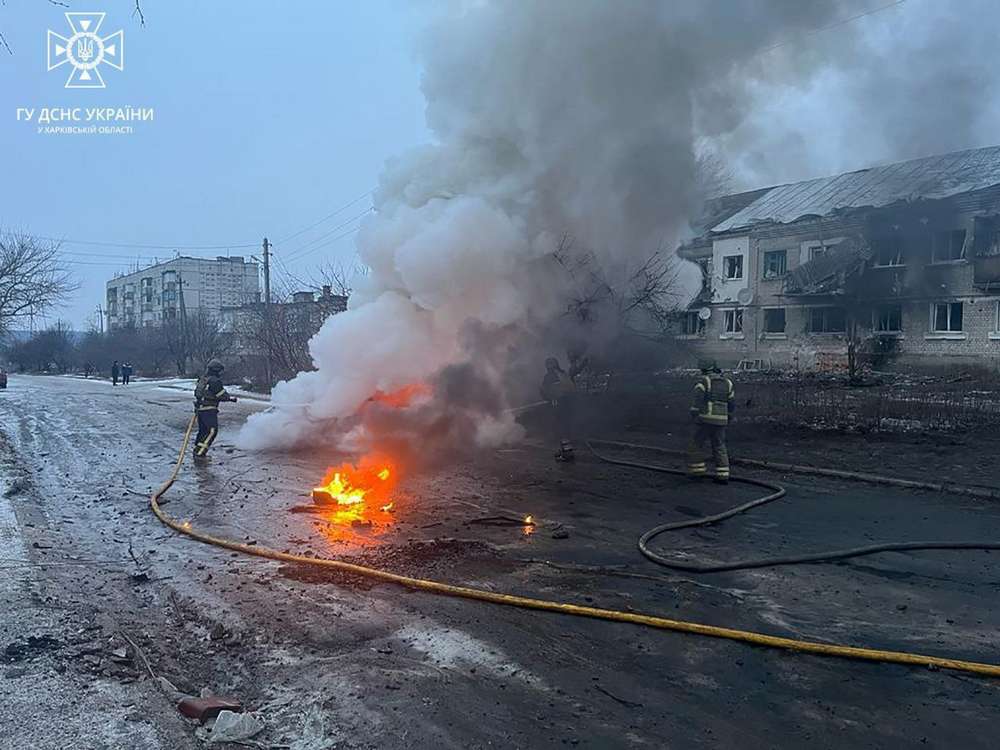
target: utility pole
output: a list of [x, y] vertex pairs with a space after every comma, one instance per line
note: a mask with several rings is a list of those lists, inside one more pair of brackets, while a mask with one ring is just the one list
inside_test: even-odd
[[264, 283], [264, 297], [265, 305], [271, 305], [270, 275], [270, 255], [269, 253], [271, 245], [266, 237], [263, 238], [263, 261]]
[[104, 323], [104, 315], [103, 308], [100, 304], [97, 306], [97, 310], [99, 325], [99, 330], [101, 335], [105, 334]]
[[[270, 251], [271, 245], [266, 237], [263, 238], [263, 260], [265, 295], [264, 304], [264, 322], [268, 340], [273, 334], [271, 323], [270, 307], [271, 303], [270, 270]], [[265, 367], [265, 375], [267, 382], [269, 393], [273, 385], [272, 361], [272, 346], [269, 339], [267, 347]]]

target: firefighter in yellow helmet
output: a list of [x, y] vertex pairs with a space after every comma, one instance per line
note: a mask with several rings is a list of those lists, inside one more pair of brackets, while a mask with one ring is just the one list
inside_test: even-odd
[[695, 424], [689, 448], [688, 476], [697, 479], [709, 476], [706, 462], [705, 445], [710, 442], [715, 468], [714, 481], [727, 484], [730, 475], [729, 460], [726, 442], [726, 430], [734, 409], [734, 387], [732, 381], [724, 375], [714, 361], [704, 361], [699, 364], [702, 374], [694, 388], [694, 397], [690, 411]]

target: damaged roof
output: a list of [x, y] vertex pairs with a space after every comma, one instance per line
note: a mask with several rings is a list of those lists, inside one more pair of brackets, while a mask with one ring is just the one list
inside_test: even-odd
[[928, 157], [775, 187], [767, 190], [751, 203], [711, 228], [714, 233], [729, 232], [763, 222], [790, 223], [810, 216], [825, 216], [839, 210], [886, 206], [897, 202], [945, 198], [990, 187], [1000, 184], [1000, 145]]

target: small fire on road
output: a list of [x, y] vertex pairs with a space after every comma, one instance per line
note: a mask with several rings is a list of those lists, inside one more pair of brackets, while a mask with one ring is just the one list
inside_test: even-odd
[[[328, 469], [321, 484], [312, 489], [313, 500], [322, 509], [321, 514], [327, 522], [327, 535], [337, 541], [363, 542], [384, 531], [393, 523], [397, 498], [393, 496], [398, 483], [399, 461], [384, 452], [375, 451], [364, 456], [356, 463], [344, 463]], [[388, 411], [403, 410], [426, 401], [433, 393], [429, 384], [417, 382], [389, 391], [376, 390], [358, 411], [362, 419], [368, 410]], [[374, 440], [379, 430], [375, 425], [362, 422], [368, 440]]]
[[317, 504], [325, 508], [324, 517], [334, 525], [352, 528], [381, 527], [391, 523], [394, 506], [392, 494], [397, 482], [397, 472], [393, 461], [381, 456], [370, 455], [362, 458], [357, 464], [345, 463], [328, 469], [321, 485], [313, 488], [312, 497]]

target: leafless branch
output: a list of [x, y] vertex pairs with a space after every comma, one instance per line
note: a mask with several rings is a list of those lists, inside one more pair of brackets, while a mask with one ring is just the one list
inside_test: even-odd
[[564, 271], [569, 281], [569, 295], [566, 305], [567, 313], [583, 323], [588, 323], [600, 318], [611, 319], [619, 330], [641, 335], [650, 333], [650, 328], [661, 331], [668, 327], [681, 296], [679, 278], [680, 266], [671, 253], [661, 248], [637, 265], [628, 265], [613, 274], [599, 262], [591, 252], [574, 248], [572, 240], [564, 235], [553, 255], [556, 262]]
[[329, 261], [318, 268], [314, 276], [312, 288], [320, 291], [325, 287], [330, 287], [332, 294], [346, 297], [350, 297], [353, 291], [353, 279], [367, 275], [369, 268], [359, 263], [349, 267], [342, 262]]
[[0, 43], [7, 51], [10, 55], [14, 55], [2, 32], [0, 32]]
[[698, 154], [696, 162], [696, 187], [700, 195], [710, 198], [715, 198], [732, 192], [734, 177], [732, 169], [715, 153], [707, 151]]
[[28, 235], [8, 232], [0, 235], [0, 333], [5, 332], [16, 319], [43, 314], [62, 300], [77, 287], [64, 270], [59, 255], [59, 244], [42, 241]]
[[143, 12], [140, 4], [140, 0], [135, 0], [135, 4], [133, 12], [131, 17], [138, 15], [140, 24], [140, 26], [145, 27], [145, 20]]

